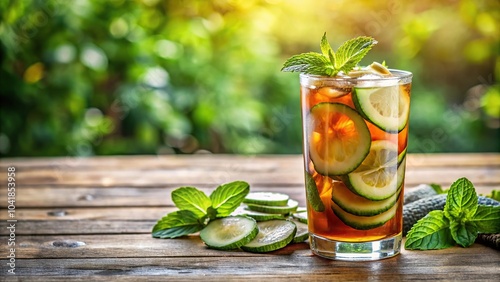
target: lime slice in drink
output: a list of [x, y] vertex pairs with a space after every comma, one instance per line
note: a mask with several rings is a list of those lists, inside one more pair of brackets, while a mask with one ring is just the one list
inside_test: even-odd
[[404, 176], [404, 166], [397, 167], [398, 159], [398, 145], [392, 142], [384, 140], [373, 141], [368, 155], [359, 167], [354, 171], [343, 177], [343, 181], [350, 190], [363, 197], [370, 200], [383, 200], [389, 198], [395, 194], [403, 182]]
[[248, 209], [255, 211], [266, 213], [277, 214], [288, 214], [293, 212], [296, 211], [296, 210], [298, 206], [298, 202], [294, 200], [290, 199], [289, 199], [286, 206], [270, 206], [253, 204], [247, 203]]
[[229, 250], [238, 248], [254, 239], [258, 233], [258, 227], [256, 221], [251, 218], [243, 216], [232, 216], [228, 217], [217, 219], [210, 222], [200, 233], [200, 237], [207, 246], [214, 249], [225, 250]]
[[297, 229], [296, 225], [292, 222], [287, 220], [271, 220], [257, 223], [259, 229], [259, 233], [257, 235], [253, 240], [246, 244], [240, 247], [245, 251], [261, 253], [262, 252], [268, 252], [280, 249], [284, 247], [290, 243], [293, 239], [296, 233]]
[[403, 130], [408, 121], [410, 106], [410, 98], [401, 90], [399, 85], [391, 85], [393, 86], [379, 87], [355, 87], [353, 93], [353, 99], [356, 109], [368, 120], [384, 131], [395, 133]]
[[333, 176], [338, 175], [343, 175], [353, 171], [358, 167], [369, 152], [371, 138], [370, 133], [364, 120], [355, 110], [343, 104], [335, 103], [321, 103], [314, 106], [307, 117], [309, 142], [309, 150], [311, 159], [317, 172], [323, 175]]
[[244, 203], [248, 203], [261, 205], [276, 206], [286, 206], [288, 202], [289, 198], [289, 196], [285, 194], [280, 193], [266, 192], [252, 192], [247, 195], [243, 201]]

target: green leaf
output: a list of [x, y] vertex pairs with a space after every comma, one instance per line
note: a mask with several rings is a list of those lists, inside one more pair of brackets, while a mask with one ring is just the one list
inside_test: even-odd
[[[332, 55], [334, 59], [334, 52], [329, 43], [326, 37], [326, 32], [325, 32], [321, 40], [320, 45], [321, 50], [324, 57], [331, 59], [331, 57]], [[334, 65], [334, 61], [329, 60], [331, 61], [332, 65]]]
[[212, 205], [210, 198], [201, 191], [194, 187], [181, 187], [171, 192], [172, 200], [177, 207], [181, 210], [187, 210], [192, 211], [199, 219], [207, 214], [207, 209]]
[[241, 204], [243, 200], [250, 191], [249, 184], [243, 181], [237, 181], [221, 185], [214, 190], [210, 196], [212, 202], [212, 206], [217, 212], [217, 217], [223, 217], [228, 216]]
[[430, 185], [437, 194], [441, 194], [446, 193], [442, 188], [442, 186], [441, 185], [432, 183], [431, 185], [430, 183]]
[[371, 37], [361, 36], [356, 38], [349, 40], [345, 42], [340, 46], [335, 54], [335, 62], [334, 69], [340, 71], [347, 73], [354, 68], [375, 44], [378, 42]]
[[332, 70], [333, 67], [327, 58], [321, 54], [312, 52], [307, 53], [303, 53], [298, 55], [294, 55], [285, 62], [283, 66], [282, 71], [289, 72], [302, 72], [311, 74], [322, 75], [326, 73], [328, 69]]
[[364, 36], [349, 40], [342, 44], [336, 52], [334, 52], [327, 40], [325, 32], [320, 43], [321, 53], [310, 52], [292, 56], [284, 64], [281, 71], [288, 72], [301, 72], [309, 74], [327, 76], [335, 76], [340, 71], [347, 73], [354, 68], [367, 53], [377, 41], [370, 37]]
[[197, 215], [193, 212], [188, 210], [180, 210], [168, 214], [164, 217], [160, 219], [152, 229], [152, 236], [156, 238], [174, 238], [194, 233], [200, 231], [204, 226], [203, 224], [199, 223]]
[[453, 246], [454, 242], [449, 229], [450, 224], [448, 219], [444, 215], [443, 211], [437, 210], [430, 212], [416, 223], [407, 234], [407, 238], [405, 244], [405, 249], [414, 250], [423, 250], [442, 249]]
[[444, 208], [444, 213], [451, 221], [455, 221], [459, 222], [471, 219], [475, 214], [478, 206], [478, 202], [477, 195], [474, 188], [473, 184], [466, 178], [460, 178], [452, 184], [448, 192], [448, 194]]
[[450, 228], [451, 234], [456, 243], [464, 247], [468, 247], [473, 244], [478, 234], [476, 225], [472, 222], [456, 222], [452, 221], [450, 225]]
[[475, 215], [470, 221], [474, 223], [477, 227], [479, 233], [490, 233], [488, 234], [500, 233], [500, 206], [493, 206], [479, 205]]

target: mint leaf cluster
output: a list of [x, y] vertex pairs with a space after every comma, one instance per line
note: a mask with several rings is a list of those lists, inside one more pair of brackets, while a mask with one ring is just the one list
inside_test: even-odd
[[446, 200], [446, 203], [443, 210], [436, 210], [432, 211], [414, 225], [408, 233], [405, 245], [405, 249], [416, 250], [421, 250], [442, 249], [450, 247], [457, 244], [463, 247], [468, 247], [473, 244], [479, 233], [500, 233], [500, 206], [479, 205], [477, 195], [473, 184], [466, 178], [460, 178], [450, 186]]
[[211, 221], [215, 219], [229, 216], [242, 202], [250, 190], [249, 183], [242, 181], [233, 181], [219, 186], [208, 196], [203, 192], [194, 187], [181, 187], [171, 192], [171, 199], [179, 210], [168, 214], [159, 220], [153, 228], [152, 232], [152, 236], [156, 238], [166, 238], [170, 239], [194, 233], [200, 231]]
[[316, 75], [329, 76], [335, 76], [340, 72], [347, 73], [354, 69], [361, 60], [377, 42], [376, 40], [370, 37], [362, 36], [346, 41], [334, 52], [327, 40], [325, 32], [320, 43], [321, 53], [312, 52], [304, 53], [292, 56], [285, 62], [281, 71], [288, 72], [299, 72]]

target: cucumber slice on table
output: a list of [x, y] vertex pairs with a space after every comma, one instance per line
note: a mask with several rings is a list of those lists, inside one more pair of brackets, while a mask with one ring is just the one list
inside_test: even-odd
[[307, 240], [309, 236], [308, 227], [308, 225], [296, 220], [292, 219], [291, 221], [296, 225], [297, 229], [296, 233], [292, 241], [294, 243], [298, 243], [303, 242]]
[[387, 199], [394, 195], [402, 184], [404, 177], [404, 166], [397, 167], [398, 159], [398, 148], [397, 144], [384, 140], [373, 141], [368, 155], [357, 170], [343, 177], [344, 182], [351, 191], [369, 200], [382, 200]]
[[297, 220], [303, 223], [307, 224], [308, 222], [307, 215], [307, 211], [302, 211], [304, 212], [297, 212], [292, 214], [292, 217]]
[[284, 219], [284, 218], [283, 214], [274, 214], [266, 213], [255, 211], [248, 209], [248, 206], [244, 205], [240, 205], [232, 214], [233, 215], [242, 215], [250, 217], [256, 220], [257, 221], [263, 221], [275, 219]]
[[275, 206], [259, 205], [247, 203], [248, 209], [255, 211], [266, 213], [277, 214], [287, 214], [296, 211], [296, 210], [298, 206], [298, 202], [294, 200], [290, 199], [289, 199], [286, 206]]
[[388, 210], [384, 212], [374, 216], [362, 216], [354, 215], [345, 211], [332, 201], [331, 203], [331, 207], [336, 216], [342, 220], [345, 224], [353, 228], [360, 230], [367, 230], [375, 228], [381, 226], [394, 217], [396, 213], [398, 206], [399, 205], [395, 204]]
[[329, 176], [342, 175], [352, 172], [358, 167], [369, 152], [371, 139], [371, 135], [363, 118], [353, 109], [343, 104], [323, 102], [312, 107], [309, 114], [306, 118], [308, 123], [309, 153], [315, 169], [318, 173]]
[[408, 121], [410, 105], [410, 97], [402, 90], [400, 90], [400, 85], [391, 85], [393, 86], [381, 87], [355, 87], [353, 93], [353, 101], [356, 108], [366, 119], [384, 131], [396, 133], [404, 129]]
[[240, 247], [245, 251], [261, 253], [262, 252], [268, 252], [280, 249], [286, 246], [293, 240], [296, 233], [297, 229], [296, 225], [292, 222], [287, 220], [271, 220], [269, 221], [257, 222], [259, 232], [253, 240], [246, 244]]
[[248, 203], [261, 205], [276, 206], [286, 206], [288, 202], [289, 198], [289, 196], [285, 194], [280, 193], [266, 192], [252, 192], [247, 195], [243, 201], [244, 203]]
[[334, 182], [332, 189], [332, 201], [341, 208], [345, 211], [352, 214], [362, 216], [371, 216], [379, 214], [386, 211], [392, 207], [396, 202], [399, 197], [400, 190], [390, 197], [384, 200], [376, 201], [369, 200], [354, 193], [346, 187], [343, 183], [339, 182]]
[[210, 222], [200, 233], [200, 237], [207, 246], [214, 249], [225, 250], [229, 250], [238, 248], [254, 239], [257, 235], [259, 231], [256, 220], [243, 216], [231, 216], [229, 217], [221, 218]]

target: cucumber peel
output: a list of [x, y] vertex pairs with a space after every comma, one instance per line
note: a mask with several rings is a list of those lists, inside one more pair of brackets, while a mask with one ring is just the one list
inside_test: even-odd
[[257, 235], [253, 240], [246, 244], [240, 247], [244, 250], [257, 253], [268, 252], [280, 249], [292, 242], [297, 231], [297, 226], [293, 222], [286, 220], [271, 220], [257, 223], [259, 231]]
[[221, 218], [210, 222], [200, 233], [200, 237], [205, 244], [210, 248], [221, 250], [229, 250], [236, 249], [249, 242], [255, 238], [259, 231], [256, 221], [252, 218], [241, 216], [228, 216], [230, 217]]

